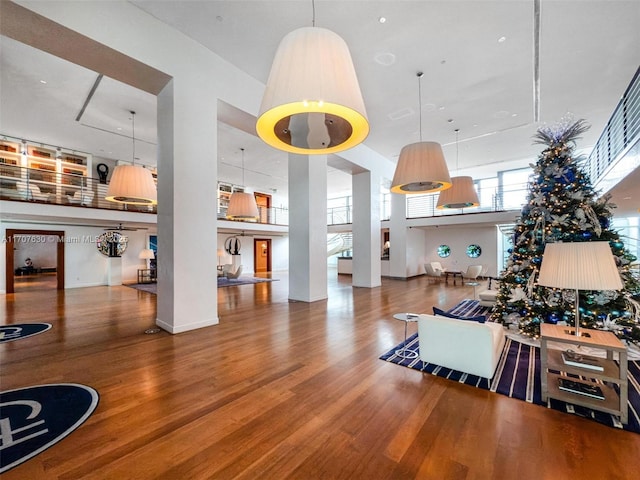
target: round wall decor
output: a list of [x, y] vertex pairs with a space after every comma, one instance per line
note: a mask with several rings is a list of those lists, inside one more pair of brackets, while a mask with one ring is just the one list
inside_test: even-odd
[[471, 258], [476, 258], [480, 256], [481, 254], [481, 247], [476, 244], [472, 244], [467, 247], [466, 254]]
[[116, 231], [107, 231], [97, 237], [96, 244], [98, 251], [104, 255], [110, 257], [121, 257], [128, 245], [128, 237]]
[[232, 237], [228, 237], [225, 241], [225, 245], [224, 247], [226, 252], [231, 255], [239, 255], [240, 253], [241, 243], [239, 237], [234, 236]]
[[437, 253], [439, 257], [444, 258], [448, 257], [451, 253], [451, 248], [447, 245], [440, 245], [437, 250]]

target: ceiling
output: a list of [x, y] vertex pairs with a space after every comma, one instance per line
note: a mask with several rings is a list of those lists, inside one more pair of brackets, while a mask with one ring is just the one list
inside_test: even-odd
[[[372, 129], [364, 144], [395, 162], [402, 146], [422, 138], [443, 144], [450, 170], [480, 178], [494, 175], [496, 171], [522, 167], [534, 161], [541, 148], [530, 140], [538, 125], [556, 122], [568, 114], [585, 119], [593, 125], [578, 146], [588, 150], [595, 142], [640, 63], [640, 3], [636, 1], [567, 1], [541, 0], [537, 17], [534, 0], [470, 1], [365, 1], [319, 0], [315, 2], [315, 25], [335, 30], [349, 44]], [[75, 121], [98, 74], [1, 36], [2, 52], [0, 63], [0, 133], [73, 148], [107, 158], [130, 160], [132, 156], [130, 109], [135, 111], [136, 156], [142, 164], [156, 164], [156, 97], [106, 77], [102, 79], [79, 121]], [[205, 1], [137, 0], [131, 3], [194, 39], [265, 84], [279, 39], [296, 28], [311, 25], [313, 13], [311, 0]], [[219, 178], [242, 184], [241, 151], [244, 147], [245, 183], [263, 191], [287, 192], [287, 155], [263, 144], [259, 138], [220, 122], [218, 152]], [[331, 196], [347, 194], [350, 189], [350, 176], [331, 168], [328, 183]], [[420, 126], [417, 71], [422, 71], [422, 133]], [[633, 212], [638, 212], [640, 194], [635, 194]], [[459, 129], [458, 155], [455, 130]]]

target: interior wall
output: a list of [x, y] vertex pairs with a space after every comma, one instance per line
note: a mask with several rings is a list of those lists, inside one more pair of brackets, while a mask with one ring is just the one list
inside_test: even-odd
[[34, 268], [56, 268], [57, 261], [56, 250], [56, 245], [57, 241], [55, 236], [46, 236], [40, 235], [32, 237], [25, 235], [16, 235], [14, 242], [14, 261], [13, 270], [25, 266], [25, 259], [30, 258]]
[[288, 271], [288, 247], [289, 249], [288, 237], [275, 236], [271, 236], [263, 234], [256, 236], [245, 235], [241, 236], [228, 233], [219, 233], [217, 236], [217, 250], [213, 254], [217, 256], [217, 251], [222, 250], [222, 255], [216, 262], [222, 265], [232, 263], [232, 257], [224, 249], [226, 240], [231, 237], [236, 237], [240, 240], [241, 246], [240, 252], [243, 269], [243, 275], [255, 275], [255, 269], [253, 251], [255, 238], [267, 239], [271, 239], [272, 272], [284, 272]]
[[[96, 238], [106, 230], [98, 227], [71, 226], [46, 224], [38, 224], [36, 228], [44, 230], [60, 230], [65, 232], [65, 288], [75, 288], [107, 285], [108, 279], [108, 258], [97, 251]], [[145, 261], [138, 258], [139, 253], [147, 244], [147, 231], [124, 231], [129, 238], [128, 246], [122, 258], [122, 275], [123, 283], [135, 283], [137, 279], [137, 269], [146, 268]], [[6, 229], [20, 229], [25, 230], [34, 229], [34, 225], [17, 222], [3, 222], [0, 226], [0, 237], [6, 238]], [[4, 271], [6, 259], [5, 254], [6, 242], [2, 242], [2, 249], [0, 249], [0, 269]], [[0, 278], [0, 293], [6, 293], [6, 279], [3, 274]], [[21, 264], [25, 261], [21, 252], [19, 256]], [[39, 266], [34, 260], [34, 265]], [[22, 251], [20, 246], [18, 251]], [[54, 261], [52, 266], [56, 266]]]
[[[482, 226], [448, 227], [432, 227], [425, 229], [426, 235], [425, 242], [426, 248], [425, 261], [439, 261], [445, 269], [465, 271], [468, 266], [481, 264], [488, 267], [487, 276], [497, 276], [498, 231], [495, 225]], [[476, 244], [481, 247], [482, 253], [478, 258], [471, 258], [466, 255], [466, 249], [471, 244]], [[440, 258], [437, 253], [438, 246], [445, 244], [451, 248], [451, 256], [444, 258]], [[422, 274], [425, 269], [420, 265]]]

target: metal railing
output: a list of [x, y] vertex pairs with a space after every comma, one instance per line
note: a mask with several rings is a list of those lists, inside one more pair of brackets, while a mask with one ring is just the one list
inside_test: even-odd
[[640, 69], [639, 67], [604, 129], [604, 130], [584, 165], [584, 169], [594, 185], [606, 174], [608, 168], [618, 160], [620, 156], [629, 146], [634, 144], [640, 134]]
[[80, 207], [148, 213], [156, 213], [156, 206], [126, 205], [105, 200], [108, 186], [93, 178], [80, 175], [68, 174], [38, 169], [32, 169], [8, 164], [0, 163], [0, 199], [7, 200]]

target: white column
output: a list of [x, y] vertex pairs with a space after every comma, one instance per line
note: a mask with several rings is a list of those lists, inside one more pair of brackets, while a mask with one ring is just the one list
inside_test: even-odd
[[309, 156], [289, 154], [288, 170], [289, 208], [289, 300], [311, 302], [327, 298], [327, 162], [326, 155], [317, 155]]
[[122, 285], [122, 257], [108, 257], [107, 262], [107, 285], [110, 286]]
[[395, 278], [407, 278], [407, 244], [406, 209], [406, 196], [402, 194], [391, 194], [391, 200], [390, 233], [390, 256], [389, 260], [390, 266], [390, 277]]
[[352, 176], [353, 218], [352, 228], [353, 236], [353, 264], [352, 285], [356, 287], [377, 287], [381, 285], [381, 273], [380, 212], [380, 177], [367, 171]]
[[173, 334], [217, 324], [216, 228], [217, 138], [217, 99], [206, 82], [172, 80], [158, 96], [158, 274], [157, 325]]

